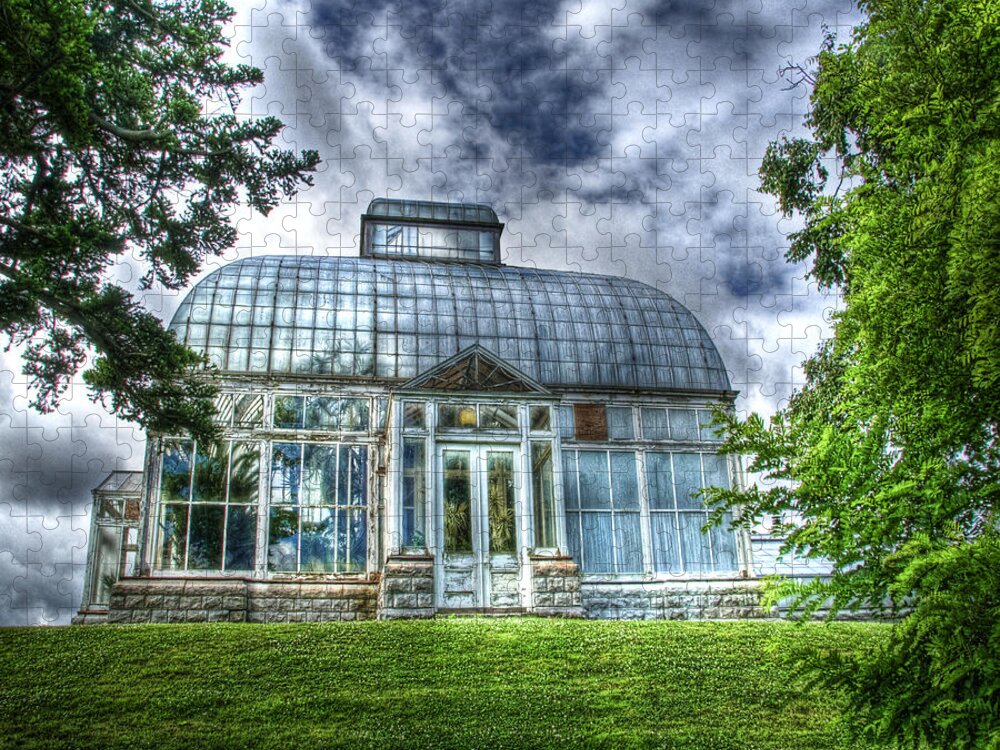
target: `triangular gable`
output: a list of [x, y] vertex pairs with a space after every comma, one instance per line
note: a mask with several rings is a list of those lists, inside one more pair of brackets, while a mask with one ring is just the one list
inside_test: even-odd
[[456, 391], [506, 392], [523, 393], [549, 393], [548, 389], [480, 345], [473, 345], [437, 365], [403, 385], [402, 390], [421, 389]]

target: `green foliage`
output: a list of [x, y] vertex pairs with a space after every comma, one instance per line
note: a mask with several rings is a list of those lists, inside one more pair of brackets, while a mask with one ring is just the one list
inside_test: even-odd
[[[988, 552], [1000, 520], [1000, 206], [1000, 4], [978, 0], [870, 0], [860, 4], [868, 16], [848, 44], [836, 48], [829, 39], [816, 59], [816, 71], [793, 70], [813, 85], [808, 138], [773, 144], [761, 168], [762, 189], [775, 195], [783, 213], [801, 217], [802, 229], [791, 236], [788, 260], [812, 259], [812, 274], [822, 285], [839, 287], [843, 298], [833, 337], [805, 365], [806, 384], [768, 426], [756, 415], [744, 422], [718, 414], [728, 436], [723, 449], [751, 456], [750, 469], [763, 477], [763, 486], [709, 494], [719, 520], [724, 509], [744, 507], [745, 517], [767, 514], [803, 522], [786, 525], [786, 550], [831, 561], [834, 575], [828, 584], [780, 585], [775, 594], [791, 594], [807, 613], [831, 601], [835, 610], [866, 605], [905, 615], [894, 642], [870, 664], [853, 665], [855, 695], [887, 737], [942, 746], [995, 747], [1000, 718], [995, 707], [997, 644], [994, 624], [969, 612], [991, 610], [996, 571], [973, 586], [966, 576]], [[939, 668], [952, 675], [968, 669], [979, 681], [959, 696], [927, 678]], [[980, 649], [944, 636], [951, 628], [968, 642], [990, 644]], [[992, 712], [976, 709], [992, 700]]]
[[189, 431], [210, 436], [213, 388], [195, 374], [205, 362], [183, 346], [129, 294], [109, 279], [112, 264], [125, 259], [141, 264], [145, 287], [158, 282], [171, 289], [181, 288], [207, 257], [231, 248], [237, 235], [228, 217], [234, 203], [244, 202], [264, 214], [297, 189], [319, 162], [316, 152], [291, 153], [271, 146], [282, 125], [276, 118], [242, 119], [234, 115], [241, 89], [262, 82], [261, 71], [247, 66], [230, 67], [220, 60], [226, 41], [221, 28], [233, 12], [219, 0], [114, 0], [102, 4], [83, 0], [1, 0], [0, 5], [0, 325], [14, 343], [25, 344], [25, 370], [36, 393], [35, 405], [44, 411], [54, 408], [73, 375], [95, 354], [84, 377], [93, 394], [121, 416], [161, 432]]
[[202, 625], [0, 629], [0, 748], [274, 748], [301, 747], [384, 748], [673, 748], [733, 750], [862, 750], [880, 745], [850, 740], [842, 725], [847, 705], [841, 691], [805, 687], [790, 676], [784, 656], [794, 645], [846, 654], [869, 650], [888, 636], [887, 627], [870, 624], [843, 624], [619, 622], [458, 618], [419, 622], [365, 622], [287, 625]]

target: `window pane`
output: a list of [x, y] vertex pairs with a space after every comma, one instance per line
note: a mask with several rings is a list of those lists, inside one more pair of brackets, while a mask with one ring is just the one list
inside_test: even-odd
[[306, 429], [310, 429], [330, 431], [338, 431], [340, 427], [340, 399], [333, 397], [309, 397], [306, 403], [304, 425]]
[[582, 556], [580, 518], [581, 514], [578, 512], [567, 513], [566, 523], [568, 540], [568, 548], [570, 556], [575, 560], [582, 570], [586, 570]]
[[721, 526], [710, 529], [716, 573], [738, 570], [738, 558], [735, 533], [729, 529], [732, 521], [731, 515], [726, 513]]
[[731, 487], [729, 472], [728, 457], [723, 455], [715, 454], [703, 454], [703, 461], [705, 472], [705, 486], [720, 487], [726, 489]]
[[232, 503], [249, 504], [256, 503], [258, 496], [260, 465], [260, 448], [256, 443], [250, 443], [237, 442], [233, 443], [229, 477], [229, 490], [228, 501]]
[[615, 539], [617, 551], [618, 573], [643, 571], [642, 556], [642, 549], [639, 512], [635, 512], [615, 513]]
[[345, 525], [348, 545], [347, 555], [344, 559], [344, 569], [348, 571], [364, 571], [367, 566], [367, 516], [365, 508], [357, 508], [347, 511], [340, 511], [342, 518], [346, 519]]
[[532, 442], [531, 447], [532, 473], [532, 493], [534, 508], [535, 546], [545, 548], [556, 546], [556, 524], [552, 464], [552, 444], [545, 442]]
[[709, 573], [712, 569], [708, 537], [700, 532], [707, 518], [706, 514], [695, 512], [683, 512], [678, 514], [678, 518], [680, 529], [682, 551], [685, 571], [693, 573]]
[[513, 454], [508, 451], [487, 451], [487, 486], [489, 546], [490, 552], [515, 553], [516, 543], [513, 464]]
[[229, 442], [209, 443], [200, 442], [196, 444], [192, 500], [202, 502], [224, 502], [226, 490], [226, 476], [228, 468]]
[[480, 427], [484, 429], [507, 430], [518, 430], [517, 407], [513, 405], [501, 404], [502, 405], [484, 404], [480, 406]]
[[256, 538], [256, 509], [251, 506], [229, 506], [226, 533], [225, 564], [226, 570], [250, 570], [254, 569]]
[[634, 433], [631, 407], [608, 407], [607, 412], [609, 440], [630, 440], [634, 439]]
[[564, 451], [562, 455], [563, 475], [563, 485], [565, 505], [568, 510], [579, 509], [579, 503], [577, 473], [576, 451]]
[[350, 487], [349, 502], [353, 505], [365, 505], [367, 500], [367, 450], [364, 446], [354, 445], [350, 448], [349, 464], [350, 468]]
[[264, 396], [261, 394], [239, 394], [235, 396], [234, 405], [234, 425], [238, 427], [251, 427], [260, 426], [263, 422]]
[[91, 602], [94, 604], [109, 605], [112, 585], [119, 577], [119, 565], [121, 557], [122, 527], [106, 526], [97, 526], [97, 538], [93, 541], [96, 545], [94, 561], [91, 595]]
[[472, 552], [471, 504], [471, 481], [469, 469], [469, 451], [443, 451], [444, 471], [444, 544], [446, 552]]
[[650, 451], [645, 454], [646, 465], [647, 491], [649, 499], [650, 510], [674, 510], [673, 487], [670, 454]]
[[656, 572], [682, 573], [679, 555], [676, 514], [672, 512], [666, 513], [652, 512], [650, 516], [653, 556], [653, 567]]
[[579, 467], [579, 479], [580, 507], [586, 509], [609, 509], [611, 503], [608, 471], [607, 452], [578, 451]]
[[302, 510], [301, 547], [300, 572], [331, 572], [336, 570], [338, 536], [344, 536], [345, 529], [337, 530], [336, 510], [329, 508], [310, 508]]
[[232, 424], [234, 395], [231, 393], [222, 393], [217, 396], [214, 402], [215, 411], [216, 413], [214, 419], [219, 424], [228, 426]]
[[468, 404], [463, 405], [451, 404], [440, 404], [438, 407], [438, 427], [441, 429], [453, 429], [457, 428], [468, 429], [474, 429], [477, 425], [476, 409], [474, 405]]
[[695, 410], [691, 409], [670, 409], [670, 428], [672, 440], [680, 440], [697, 441], [699, 438], [699, 428]]
[[332, 505], [336, 502], [337, 480], [337, 448], [333, 447], [313, 445], [304, 445], [304, 453], [302, 475], [302, 504], [311, 506], [326, 505]]
[[701, 468], [700, 455], [696, 453], [674, 453], [673, 457], [675, 476], [675, 495], [678, 509], [703, 509], [702, 500], [694, 494], [701, 490]]
[[425, 406], [423, 402], [404, 402], [403, 407], [403, 426], [407, 429], [423, 429], [425, 425], [425, 417], [424, 412]]
[[607, 572], [613, 572], [613, 543], [611, 519], [611, 513], [581, 512], [583, 544], [584, 572], [592, 573]]
[[615, 510], [626, 509], [633, 510], [639, 510], [639, 500], [637, 483], [635, 454], [631, 452], [612, 452], [610, 456], [613, 488], [613, 501]]
[[533, 431], [541, 431], [548, 432], [551, 428], [551, 409], [547, 406], [530, 406], [530, 429]]
[[643, 440], [660, 441], [669, 439], [669, 433], [667, 417], [667, 410], [662, 408], [641, 408], [641, 418], [643, 434]]
[[164, 443], [161, 468], [161, 480], [160, 497], [161, 501], [188, 500], [190, 495], [190, 474], [192, 443], [188, 441], [172, 441]]
[[296, 508], [270, 508], [268, 539], [268, 569], [273, 571], [292, 572], [296, 570], [299, 534], [298, 526], [299, 514]]
[[158, 553], [159, 567], [168, 570], [176, 570], [183, 569], [186, 547], [189, 505], [169, 504], [162, 506], [159, 527], [159, 549]]
[[711, 411], [705, 410], [698, 410], [698, 416], [700, 427], [700, 434], [701, 440], [708, 442], [721, 442], [722, 437], [716, 434], [717, 426], [713, 427], [711, 424], [713, 417]]
[[218, 505], [192, 505], [191, 512], [187, 569], [217, 570], [222, 568], [223, 538], [226, 506]]
[[274, 443], [272, 450], [271, 477], [270, 483], [271, 487], [270, 500], [271, 504], [286, 504], [297, 505], [299, 501], [299, 494], [301, 474], [301, 445], [292, 443]]
[[303, 427], [303, 398], [300, 396], [276, 396], [274, 399], [274, 409], [273, 422], [275, 428], [282, 428], [299, 429]]
[[561, 438], [569, 439], [573, 439], [575, 432], [574, 412], [571, 405], [563, 405], [558, 408], [559, 420], [559, 430]]
[[425, 531], [426, 527], [425, 515], [426, 507], [425, 480], [425, 456], [424, 441], [417, 439], [405, 439], [403, 445], [402, 494], [402, 545], [408, 546], [422, 547], [426, 545]]

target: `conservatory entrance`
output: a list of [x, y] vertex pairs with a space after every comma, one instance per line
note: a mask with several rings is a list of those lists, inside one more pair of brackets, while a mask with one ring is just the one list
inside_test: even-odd
[[516, 446], [499, 444], [447, 444], [438, 446], [438, 475], [441, 479], [435, 518], [442, 519], [438, 525], [439, 542], [438, 546], [437, 607], [447, 610], [500, 609], [521, 607], [518, 527], [521, 513]]

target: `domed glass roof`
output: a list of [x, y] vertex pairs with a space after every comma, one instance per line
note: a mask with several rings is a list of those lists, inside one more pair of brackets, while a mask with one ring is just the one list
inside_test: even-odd
[[220, 268], [199, 282], [180, 306], [170, 326], [181, 341], [202, 352], [221, 370], [242, 373], [320, 375], [406, 381], [476, 343], [541, 383], [555, 388], [730, 390], [727, 374], [715, 346], [691, 313], [673, 298], [643, 283], [623, 278], [519, 267], [365, 258], [274, 256], [241, 260]]

